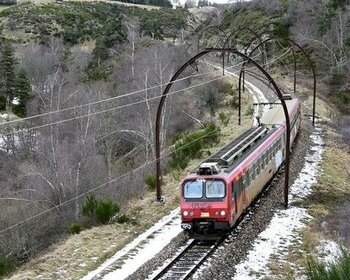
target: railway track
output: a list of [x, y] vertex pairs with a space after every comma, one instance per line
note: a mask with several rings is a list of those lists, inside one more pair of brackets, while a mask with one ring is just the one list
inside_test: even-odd
[[203, 241], [195, 240], [189, 241], [188, 245], [179, 253], [174, 257], [172, 261], [153, 277], [146, 279], [159, 280], [182, 280], [189, 279], [206, 260], [214, 254], [220, 245], [224, 245], [233, 242], [236, 237], [237, 231], [237, 226], [246, 220], [250, 220], [254, 214], [254, 210], [259, 206], [260, 199], [267, 194], [270, 189], [281, 177], [284, 171], [284, 164], [263, 190], [256, 198], [237, 222], [231, 231], [216, 240], [211, 240]]
[[224, 236], [216, 240], [206, 241], [193, 240], [165, 267], [155, 276], [151, 279], [155, 280], [162, 279], [167, 279], [182, 280], [187, 279], [195, 273], [195, 272], [203, 263], [218, 247], [225, 240], [225, 236]]

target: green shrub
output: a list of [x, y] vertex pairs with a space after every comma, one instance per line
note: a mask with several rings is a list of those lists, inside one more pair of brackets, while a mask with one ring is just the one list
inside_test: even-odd
[[110, 200], [105, 200], [103, 201], [99, 201], [96, 208], [95, 214], [97, 221], [103, 224], [107, 224], [112, 217], [117, 213], [119, 212], [120, 208], [118, 204]]
[[6, 108], [6, 98], [2, 96], [0, 96], [0, 110], [5, 110]]
[[184, 169], [187, 165], [189, 160], [194, 158], [198, 158], [202, 156], [202, 152], [204, 148], [209, 147], [214, 143], [217, 143], [218, 139], [218, 134], [219, 130], [215, 124], [210, 124], [205, 127], [205, 129], [189, 133], [180, 140], [175, 144], [175, 151], [173, 154], [170, 164], [170, 168], [180, 169]]
[[225, 126], [227, 126], [228, 122], [229, 122], [229, 118], [224, 112], [220, 112], [219, 115], [220, 123]]
[[90, 196], [88, 195], [84, 204], [82, 208], [82, 212], [84, 216], [86, 216], [93, 217], [96, 211], [97, 205], [98, 203], [95, 197], [94, 196]]
[[118, 204], [109, 199], [105, 200], [98, 200], [93, 196], [87, 196], [86, 200], [83, 206], [82, 211], [83, 215], [86, 216], [90, 217], [91, 220], [97, 223], [107, 224], [112, 217], [121, 210]]
[[78, 234], [80, 233], [82, 229], [80, 224], [78, 223], [72, 223], [69, 228], [70, 232], [73, 234]]
[[251, 105], [249, 105], [246, 110], [245, 115], [250, 116], [248, 115], [253, 115], [254, 111], [254, 107]]
[[144, 181], [147, 186], [149, 189], [150, 190], [155, 190], [156, 186], [156, 180], [157, 182], [156, 178], [157, 178], [155, 174], [149, 174], [145, 177]]
[[2, 260], [0, 260], [0, 276], [4, 276], [6, 271], [6, 265], [4, 261]]
[[0, 279], [3, 275], [4, 277], [11, 269], [13, 264], [14, 263], [9, 260], [5, 258], [1, 258], [0, 256]]
[[118, 216], [116, 220], [117, 222], [117, 223], [121, 224], [128, 223], [131, 221], [131, 218], [125, 214], [122, 214]]
[[109, 71], [105, 69], [101, 66], [92, 66], [94, 65], [90, 66], [89, 67], [87, 70], [87, 76], [89, 81], [99, 81], [108, 79]]
[[307, 279], [312, 280], [346, 280], [350, 279], [350, 254], [343, 250], [341, 255], [336, 263], [328, 265], [319, 262], [313, 258], [308, 259], [307, 274]]

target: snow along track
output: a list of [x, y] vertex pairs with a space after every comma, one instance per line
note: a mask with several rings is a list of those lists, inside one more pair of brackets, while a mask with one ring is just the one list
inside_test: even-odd
[[152, 258], [166, 246], [175, 237], [182, 231], [180, 225], [181, 221], [178, 215], [179, 211], [178, 207], [168, 215], [164, 217], [157, 223], [144, 233], [139, 236], [95, 270], [91, 272], [83, 278], [83, 280], [102, 279], [116, 279], [120, 280], [124, 279], [134, 272], [146, 262]]

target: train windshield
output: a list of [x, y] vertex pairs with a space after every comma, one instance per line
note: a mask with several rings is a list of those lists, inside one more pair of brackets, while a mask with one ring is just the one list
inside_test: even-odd
[[220, 180], [199, 180], [195, 179], [190, 181], [185, 182], [183, 188], [184, 198], [191, 199], [209, 198], [210, 199], [220, 198], [224, 198], [226, 193], [225, 190], [225, 185], [224, 181]]
[[202, 198], [203, 196], [203, 181], [199, 180], [191, 180], [193, 181], [189, 181], [184, 184], [184, 197], [187, 198]]
[[223, 198], [225, 195], [225, 186], [223, 181], [216, 180], [212, 180], [210, 181], [206, 181], [206, 185], [205, 183], [206, 189], [206, 197], [209, 198]]

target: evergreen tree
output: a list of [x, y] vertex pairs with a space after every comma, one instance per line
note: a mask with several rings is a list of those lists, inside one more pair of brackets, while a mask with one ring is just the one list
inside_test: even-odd
[[15, 91], [14, 95], [19, 99], [19, 103], [17, 104], [13, 107], [13, 111], [17, 116], [24, 117], [26, 112], [26, 106], [27, 102], [31, 99], [31, 86], [27, 74], [24, 69], [21, 69], [18, 73], [16, 77], [15, 84]]
[[6, 100], [6, 106], [9, 107], [11, 102], [14, 98], [15, 86], [15, 67], [16, 61], [14, 55], [14, 50], [10, 42], [3, 40], [1, 47], [0, 71], [0, 96]]

